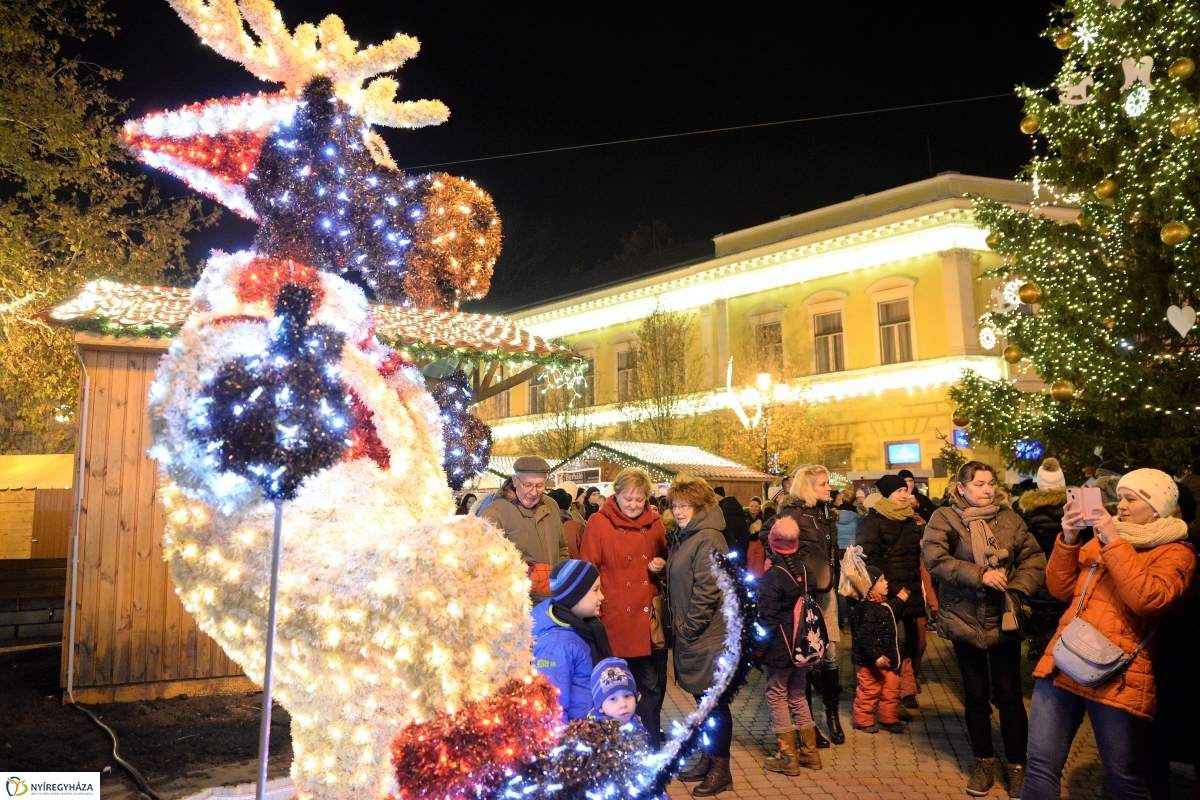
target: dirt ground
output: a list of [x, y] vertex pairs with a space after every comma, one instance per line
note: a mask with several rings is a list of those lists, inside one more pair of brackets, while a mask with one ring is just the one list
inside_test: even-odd
[[[254, 780], [262, 693], [241, 693], [232, 695], [97, 705], [88, 707], [118, 734], [120, 756], [143, 773], [151, 789], [165, 798], [184, 796], [207, 787]], [[0, 701], [4, 722], [0, 727], [0, 769], [40, 771], [101, 771], [101, 791], [106, 800], [140, 795], [137, 785], [113, 759], [111, 738], [81, 711], [63, 703], [59, 684], [61, 648], [32, 650], [0, 652]], [[286, 777], [291, 760], [290, 716], [277, 705], [273, 711], [269, 768], [269, 778]]]

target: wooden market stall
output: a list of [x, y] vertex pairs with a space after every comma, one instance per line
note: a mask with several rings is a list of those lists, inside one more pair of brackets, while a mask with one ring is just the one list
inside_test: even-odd
[[[76, 516], [71, 543], [79, 555], [67, 573], [66, 608], [74, 612], [63, 637], [62, 683], [78, 702], [105, 702], [251, 690], [253, 686], [232, 660], [194, 622], [177, 597], [162, 556], [163, 508], [157, 498], [158, 466], [146, 453], [151, 444], [146, 396], [160, 358], [190, 313], [190, 290], [126, 285], [96, 280], [45, 314], [50, 321], [72, 327], [83, 370], [76, 458], [83, 462], [76, 491]], [[405, 351], [420, 366], [446, 363], [476, 373], [475, 386], [484, 398], [496, 388], [476, 376], [479, 371], [494, 378], [493, 362], [518, 360], [522, 370], [530, 374], [575, 358], [570, 352], [522, 330], [504, 318], [451, 312], [436, 312], [376, 306], [380, 338]]]
[[774, 480], [775, 476], [745, 466], [692, 446], [616, 441], [594, 441], [556, 467], [552, 474], [556, 484], [569, 479], [580, 486], [603, 486], [611, 483], [622, 469], [628, 466], [643, 468], [663, 492], [673, 477], [682, 473], [703, 478], [711, 485], [724, 487], [727, 496], [735, 497], [745, 506], [753, 496], [762, 496], [765, 485]]

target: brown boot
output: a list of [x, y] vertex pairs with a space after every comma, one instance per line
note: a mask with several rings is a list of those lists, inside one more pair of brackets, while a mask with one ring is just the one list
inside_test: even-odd
[[705, 779], [691, 791], [693, 796], [714, 796], [732, 787], [732, 778], [729, 766], [729, 757], [719, 757], [713, 756], [712, 765]]
[[815, 722], [796, 728], [796, 736], [798, 740], [797, 759], [799, 766], [808, 769], [819, 770], [823, 768], [817, 744], [817, 730]]
[[712, 766], [712, 757], [705, 751], [703, 751], [699, 761], [691, 768], [680, 772], [677, 778], [682, 782], [696, 782], [701, 781], [706, 777]]
[[777, 773], [793, 776], [800, 774], [800, 765], [797, 757], [796, 728], [792, 726], [787, 728], [775, 729], [778, 750], [775, 755], [764, 760], [763, 765], [766, 770]]

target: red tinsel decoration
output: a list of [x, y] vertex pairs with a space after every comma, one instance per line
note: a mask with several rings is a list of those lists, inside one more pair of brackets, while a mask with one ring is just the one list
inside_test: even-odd
[[209, 319], [202, 323], [199, 327], [210, 327], [221, 326], [245, 322], [267, 323], [267, 318], [254, 315], [237, 314], [239, 315], [226, 315]]
[[163, 138], [131, 133], [127, 131], [122, 134], [126, 145], [133, 149], [167, 154], [182, 162], [199, 168], [232, 184], [243, 184], [259, 160], [265, 138], [264, 133], [239, 131], [226, 132], [214, 135], [198, 135], [186, 138], [169, 137]]
[[350, 443], [343, 456], [343, 461], [350, 461], [361, 458], [370, 458], [385, 472], [390, 466], [390, 452], [379, 438], [372, 413], [353, 390], [347, 388], [347, 395], [349, 399], [351, 424], [348, 436]]
[[413, 366], [411, 359], [405, 357], [394, 351], [386, 355], [378, 367], [378, 373], [385, 378], [390, 377], [404, 367]]
[[395, 737], [392, 747], [392, 758], [399, 786], [397, 797], [412, 800], [474, 797], [492, 791], [506, 776], [506, 771], [516, 771], [554, 745], [562, 730], [562, 712], [555, 689], [539, 674], [528, 681], [514, 679], [493, 696], [469, 705], [455, 714], [442, 714], [428, 723], [409, 725]]
[[243, 271], [238, 281], [237, 292], [238, 299], [245, 303], [263, 302], [274, 303], [282, 287], [289, 284], [295, 284], [311, 290], [313, 297], [312, 311], [315, 313], [323, 301], [324, 293], [319, 272], [310, 266], [291, 260], [278, 260], [259, 257], [252, 260]]

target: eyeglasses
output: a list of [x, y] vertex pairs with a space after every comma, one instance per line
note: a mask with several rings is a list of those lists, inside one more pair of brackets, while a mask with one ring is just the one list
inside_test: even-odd
[[688, 504], [672, 503], [670, 507], [673, 510], [693, 509], [696, 507], [694, 505]]

